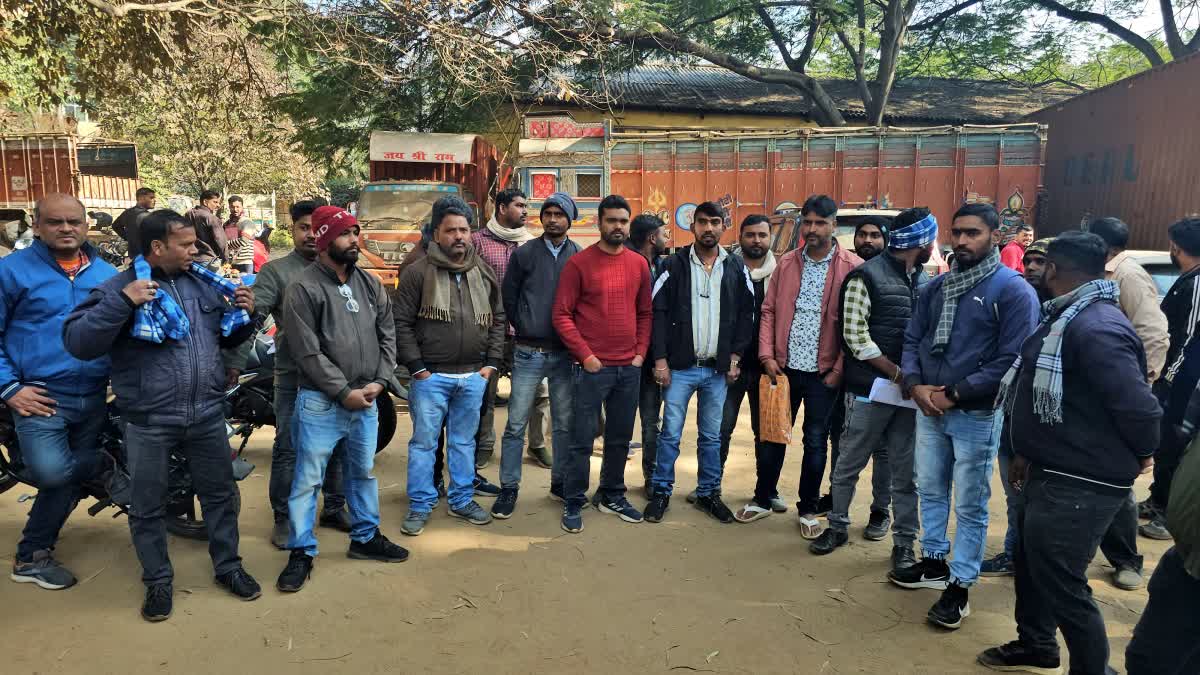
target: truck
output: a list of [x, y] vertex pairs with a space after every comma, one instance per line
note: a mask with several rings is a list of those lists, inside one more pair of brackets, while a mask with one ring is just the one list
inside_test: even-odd
[[370, 181], [361, 189], [355, 215], [360, 224], [365, 242], [363, 266], [387, 283], [396, 283], [396, 269], [406, 253], [419, 242], [421, 224], [430, 218], [433, 203], [441, 197], [450, 195], [459, 197], [475, 210], [475, 228], [490, 217], [496, 187], [505, 183], [495, 146], [483, 137], [475, 135], [373, 131], [370, 138], [369, 173]]
[[[101, 140], [84, 140], [75, 134], [59, 132], [0, 135], [0, 225], [0, 240], [10, 248], [19, 234], [29, 227], [36, 201], [50, 193], [66, 193], [79, 198], [88, 212], [99, 211], [114, 216], [135, 204], [135, 192], [140, 186], [136, 146], [129, 142]], [[94, 241], [112, 235], [94, 233]]]

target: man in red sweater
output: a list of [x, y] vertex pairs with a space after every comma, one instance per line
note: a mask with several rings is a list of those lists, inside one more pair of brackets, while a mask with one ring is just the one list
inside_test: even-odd
[[1022, 224], [1016, 227], [1015, 237], [1001, 249], [1001, 263], [1019, 273], [1024, 274], [1023, 258], [1027, 247], [1034, 241], [1034, 232], [1031, 226], [1026, 224]]
[[629, 236], [631, 210], [624, 197], [610, 194], [598, 206], [599, 242], [569, 258], [561, 274], [553, 308], [553, 326], [576, 362], [569, 453], [565, 460], [563, 493], [551, 495], [566, 502], [561, 527], [572, 534], [583, 530], [582, 510], [586, 506], [593, 438], [601, 406], [606, 416], [603, 457], [599, 484], [593, 503], [603, 513], [611, 513], [630, 523], [642, 522], [642, 515], [625, 498], [624, 471], [640, 392], [641, 370], [649, 344], [652, 316], [650, 276], [644, 257], [622, 245]]

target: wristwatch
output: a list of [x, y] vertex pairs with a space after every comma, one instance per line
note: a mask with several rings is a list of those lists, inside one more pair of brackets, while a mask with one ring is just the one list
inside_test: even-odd
[[945, 394], [947, 399], [953, 402], [957, 403], [959, 400], [959, 398], [957, 390], [956, 385], [952, 385], [945, 390]]

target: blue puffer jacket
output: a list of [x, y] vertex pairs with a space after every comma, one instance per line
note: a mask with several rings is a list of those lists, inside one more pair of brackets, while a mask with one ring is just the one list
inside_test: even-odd
[[29, 248], [17, 251], [0, 260], [0, 293], [4, 294], [0, 307], [0, 397], [6, 400], [24, 385], [32, 384], [65, 394], [86, 395], [101, 391], [107, 385], [111, 361], [106, 357], [90, 361], [77, 360], [66, 351], [62, 338], [62, 327], [67, 316], [95, 288], [116, 274], [115, 268], [101, 258], [100, 252], [88, 243], [83, 246], [90, 263], [78, 273], [73, 283], [55, 260], [46, 245], [36, 238]]

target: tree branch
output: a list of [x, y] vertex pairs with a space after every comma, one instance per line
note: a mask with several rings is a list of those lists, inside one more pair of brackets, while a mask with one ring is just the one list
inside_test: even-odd
[[[767, 9], [760, 4], [756, 4], [755, 8], [756, 12], [767, 29], [783, 60], [790, 70], [804, 74], [807, 64], [807, 60], [802, 61], [795, 59], [792, 55], [785, 39]], [[810, 34], [810, 45], [811, 43], [811, 32]]]
[[943, 23], [944, 21], [966, 9], [980, 3], [983, 0], [963, 0], [963, 1], [923, 21], [909, 25], [909, 31], [914, 32], [918, 32], [930, 29]]
[[1089, 11], [1077, 10], [1072, 9], [1054, 0], [1032, 0], [1033, 3], [1045, 9], [1052, 11], [1059, 16], [1077, 22], [1091, 23], [1104, 29], [1108, 32], [1124, 41], [1142, 53], [1152, 66], [1163, 65], [1163, 60], [1150, 42], [1136, 33], [1118, 23], [1107, 15]]

